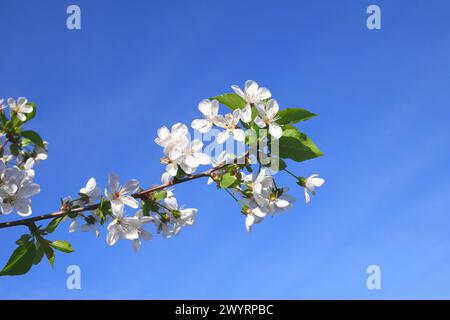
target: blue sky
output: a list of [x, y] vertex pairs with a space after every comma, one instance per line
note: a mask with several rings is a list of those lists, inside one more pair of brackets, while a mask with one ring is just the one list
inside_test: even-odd
[[[158, 162], [162, 151], [153, 141], [158, 127], [179, 122], [189, 123], [198, 116], [197, 105], [201, 99], [229, 91], [229, 86], [252, 78], [270, 89], [282, 107], [305, 107], [321, 116], [299, 126], [320, 146], [327, 156], [313, 161], [290, 165], [300, 176], [319, 172], [328, 180], [308, 207], [303, 203], [302, 192], [289, 177], [278, 177], [300, 200], [292, 210], [256, 226], [251, 236], [245, 232], [243, 216], [226, 194], [207, 186], [203, 179], [175, 189], [179, 202], [199, 209], [197, 224], [170, 241], [156, 237], [135, 254], [125, 240], [112, 248], [105, 243], [105, 230], [97, 241], [93, 234], [69, 234], [64, 225], [53, 237], [70, 241], [77, 252], [57, 256], [54, 270], [44, 262], [25, 276], [0, 278], [1, 298], [122, 299], [139, 298], [160, 299], [229, 298], [344, 299], [450, 298], [450, 177], [449, 92], [450, 76], [450, 3], [446, 1], [197, 1], [76, 1], [82, 12], [82, 31], [67, 31], [65, 24], [68, 1], [0, 1], [0, 98], [25, 96], [37, 103], [39, 116], [30, 125], [50, 142], [49, 159], [41, 164], [36, 174], [43, 191], [32, 201], [35, 214], [57, 210], [59, 198], [76, 192], [93, 175], [103, 187], [109, 172], [117, 172], [123, 180], [137, 177], [145, 187], [158, 182], [163, 168]], [[5, 263], [22, 231], [18, 228], [0, 231], [0, 263]], [[366, 7], [375, 2], [382, 10], [382, 30], [371, 31], [366, 28]], [[66, 290], [66, 267], [74, 263], [82, 267], [82, 290]], [[366, 289], [366, 268], [373, 263], [382, 267], [382, 290]]]

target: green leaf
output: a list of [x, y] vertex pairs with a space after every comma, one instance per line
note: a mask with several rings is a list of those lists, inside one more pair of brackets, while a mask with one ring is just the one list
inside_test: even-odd
[[277, 113], [278, 117], [277, 123], [281, 125], [293, 124], [298, 122], [307, 120], [317, 116], [317, 115], [305, 109], [299, 108], [289, 108], [281, 110]]
[[45, 230], [49, 233], [52, 233], [57, 227], [64, 218], [64, 216], [59, 216], [61, 217], [57, 217], [52, 220], [51, 221], [47, 226]]
[[220, 187], [223, 188], [228, 188], [234, 184], [237, 180], [237, 178], [229, 173], [225, 173], [221, 178], [220, 183]]
[[296, 128], [292, 126], [286, 126], [283, 132], [283, 134], [279, 141], [279, 154], [281, 158], [288, 158], [293, 160], [299, 162], [323, 156], [323, 154], [320, 150], [314, 143], [306, 134], [302, 133]]
[[166, 197], [167, 193], [167, 191], [163, 190], [159, 190], [152, 193], [152, 200], [158, 202], [162, 200]]
[[26, 138], [33, 142], [36, 145], [42, 147], [44, 147], [44, 143], [40, 135], [36, 132], [31, 130], [26, 130], [28, 131], [23, 131], [21, 132], [21, 136]]
[[17, 245], [19, 246], [24, 244], [28, 242], [31, 237], [31, 235], [27, 234], [25, 234], [21, 236], [16, 242]]
[[233, 110], [238, 109], [242, 109], [246, 104], [245, 100], [243, 99], [238, 95], [234, 93], [228, 93], [230, 94], [225, 94], [211, 98], [209, 99], [212, 100], [216, 100], [220, 103], [228, 107]]
[[43, 243], [42, 241], [41, 244], [43, 247], [45, 255], [51, 266], [53, 267], [55, 258], [54, 250], [48, 244], [48, 242]]
[[10, 146], [10, 150], [11, 154], [15, 156], [16, 157], [17, 157], [19, 153], [19, 149], [17, 144], [11, 144]]
[[39, 241], [37, 242], [36, 243], [36, 253], [33, 262], [34, 265], [36, 265], [40, 263], [43, 257], [44, 253], [44, 249], [42, 245], [41, 245]]
[[6, 275], [21, 275], [27, 273], [30, 269], [33, 264], [33, 262], [36, 252], [36, 248], [34, 242], [28, 242], [24, 244], [17, 247], [9, 259], [7, 263], [3, 269], [0, 273], [1, 276]]
[[57, 241], [50, 242], [49, 245], [55, 249], [66, 253], [70, 253], [74, 251], [70, 243], [66, 241], [56, 240]]

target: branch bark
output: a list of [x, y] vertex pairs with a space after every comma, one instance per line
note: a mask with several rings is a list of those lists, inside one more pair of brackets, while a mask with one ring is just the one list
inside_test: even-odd
[[[141, 199], [145, 198], [155, 191], [161, 190], [171, 186], [183, 183], [189, 181], [205, 177], [211, 177], [214, 172], [225, 168], [231, 164], [224, 164], [224, 165], [196, 174], [187, 176], [179, 179], [176, 179], [170, 183], [158, 185], [139, 192], [132, 195], [135, 199]], [[0, 223], [0, 229], [17, 226], [28, 226], [35, 222], [43, 220], [51, 219], [62, 216], [69, 213], [69, 211], [60, 211], [52, 212], [52, 213], [41, 215], [29, 218], [12, 221], [8, 222]], [[72, 209], [70, 213], [78, 213], [95, 210], [99, 207], [100, 204], [95, 204], [91, 205]]]

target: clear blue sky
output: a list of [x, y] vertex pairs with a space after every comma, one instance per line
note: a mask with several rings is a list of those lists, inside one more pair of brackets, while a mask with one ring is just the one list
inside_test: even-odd
[[[257, 226], [251, 235], [246, 234], [242, 215], [227, 195], [199, 181], [175, 189], [179, 202], [200, 209], [196, 225], [170, 240], [157, 239], [145, 243], [137, 255], [126, 240], [113, 247], [106, 246], [104, 229], [98, 241], [93, 234], [69, 234], [65, 225], [54, 237], [71, 241], [77, 252], [57, 255], [54, 271], [44, 262], [23, 277], [0, 277], [0, 298], [191, 298], [450, 298], [450, 137], [449, 133], [450, 107], [450, 5], [449, 1], [231, 1], [75, 1], [82, 9], [82, 31], [68, 31], [65, 26], [67, 1], [0, 1], [0, 97], [25, 96], [37, 103], [39, 115], [31, 125], [50, 142], [49, 159], [38, 168], [37, 179], [43, 190], [34, 200], [35, 214], [56, 210], [60, 197], [76, 193], [92, 175], [104, 186], [108, 172], [117, 172], [122, 179], [137, 178], [146, 186], [158, 182], [163, 168], [158, 162], [162, 151], [153, 141], [158, 127], [179, 122], [189, 123], [199, 115], [196, 106], [201, 99], [229, 91], [229, 86], [253, 79], [270, 88], [282, 107], [305, 107], [321, 116], [301, 125], [327, 155], [317, 160], [291, 166], [301, 176], [319, 172], [328, 180], [309, 206], [303, 205], [302, 192], [288, 177], [280, 178], [300, 200], [293, 210]], [[0, 263], [5, 263], [22, 231], [18, 228], [0, 231]], [[382, 10], [382, 30], [372, 32], [366, 28], [366, 7], [375, 2]], [[375, 263], [382, 269], [382, 290], [369, 291], [366, 287], [366, 268]], [[75, 263], [82, 269], [82, 290], [66, 290], [66, 268]]]

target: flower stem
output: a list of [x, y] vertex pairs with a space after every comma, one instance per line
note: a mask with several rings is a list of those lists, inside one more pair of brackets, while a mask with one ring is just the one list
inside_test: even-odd
[[296, 179], [298, 179], [298, 176], [297, 176], [286, 168], [284, 169], [283, 170], [292, 176]]

